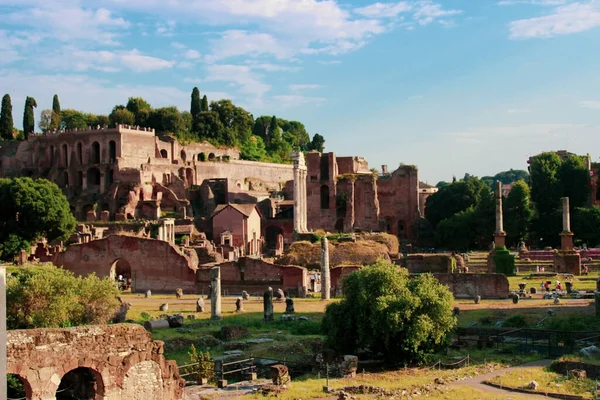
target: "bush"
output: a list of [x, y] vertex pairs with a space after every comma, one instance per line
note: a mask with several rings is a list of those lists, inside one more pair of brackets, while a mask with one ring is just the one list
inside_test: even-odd
[[494, 263], [496, 267], [496, 273], [501, 273], [506, 275], [511, 276], [515, 275], [515, 256], [511, 254], [505, 247], [497, 247], [493, 256]]
[[527, 328], [529, 325], [525, 318], [523, 316], [519, 315], [514, 315], [510, 317], [509, 317], [505, 320], [503, 325], [504, 327], [517, 328]]
[[214, 376], [214, 361], [212, 360], [209, 352], [198, 352], [193, 344], [192, 344], [188, 353], [192, 366], [188, 367], [189, 373], [194, 373], [196, 376], [198, 383], [199, 383], [201, 379], [213, 380]]
[[453, 297], [449, 290], [430, 274], [423, 274], [411, 280], [406, 269], [400, 268], [386, 262], [381, 261], [376, 264], [353, 273], [344, 279], [343, 284], [345, 297], [338, 303], [331, 304], [327, 307], [323, 322], [323, 331], [327, 333], [328, 344], [333, 348], [345, 354], [351, 354], [361, 348], [367, 348], [376, 353], [381, 353], [389, 364], [406, 364], [424, 361], [427, 355], [437, 350], [446, 343], [450, 333], [456, 325], [456, 318], [452, 315]]
[[94, 275], [83, 278], [76, 277], [70, 272], [50, 265], [24, 267], [9, 276], [7, 282], [7, 324], [9, 329], [52, 328], [105, 323], [111, 318], [119, 307], [118, 292], [110, 278], [100, 279]]

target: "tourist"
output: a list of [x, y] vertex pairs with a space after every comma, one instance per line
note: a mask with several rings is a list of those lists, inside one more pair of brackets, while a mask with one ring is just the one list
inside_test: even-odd
[[539, 273], [540, 271], [540, 267], [538, 264], [536, 267], [536, 272]]
[[557, 280], [556, 282], [556, 286], [555, 287], [557, 291], [562, 291], [562, 286], [561, 282]]
[[550, 283], [551, 282], [547, 281], [545, 283], [545, 290], [546, 292], [550, 292]]

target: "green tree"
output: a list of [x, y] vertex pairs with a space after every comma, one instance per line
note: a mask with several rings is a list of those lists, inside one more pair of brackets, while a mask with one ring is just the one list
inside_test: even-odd
[[313, 136], [313, 137], [311, 142], [309, 146], [309, 150], [314, 150], [322, 153], [324, 150], [324, 146], [325, 140], [323, 136], [317, 133]]
[[192, 118], [196, 119], [199, 115], [202, 110], [201, 107], [200, 92], [198, 88], [194, 86], [191, 96], [191, 103], [190, 112], [192, 116]]
[[0, 209], [0, 257], [5, 260], [9, 260], [19, 251], [42, 237], [46, 238], [50, 241], [57, 239], [66, 239], [73, 232], [76, 222], [70, 211], [69, 204], [65, 196], [56, 184], [44, 179], [18, 178], [11, 179], [3, 178], [0, 182], [0, 202], [3, 206]]
[[53, 130], [59, 129], [61, 126], [61, 118], [62, 114], [59, 99], [57, 94], [53, 95], [52, 114], [50, 129]]
[[153, 110], [150, 116], [150, 125], [157, 131], [163, 133], [177, 133], [185, 131], [185, 122], [181, 114], [177, 108], [173, 106], [168, 107], [164, 107]]
[[109, 321], [116, 311], [119, 305], [117, 297], [119, 292], [110, 278], [100, 279], [93, 274], [83, 278], [77, 278], [69, 271], [49, 265], [23, 267], [9, 276], [7, 282], [7, 325], [9, 329], [53, 328], [92, 324], [103, 324]]
[[27, 140], [29, 133], [34, 133], [35, 129], [34, 108], [38, 106], [34, 98], [27, 96], [26, 98], [23, 119], [23, 127], [24, 139]]
[[438, 182], [435, 186], [439, 189], [445, 188], [444, 187], [449, 185], [449, 183], [445, 181], [442, 181]]
[[152, 111], [152, 107], [147, 101], [140, 97], [130, 97], [125, 108], [134, 114], [134, 124], [139, 126], [146, 127], [148, 126], [148, 120]]
[[563, 189], [562, 197], [569, 197], [571, 211], [578, 207], [584, 207], [589, 205], [591, 191], [590, 180], [590, 176], [586, 158], [578, 155], [569, 155], [562, 162], [559, 174], [560, 179]]
[[235, 106], [230, 100], [220, 100], [211, 102], [210, 106], [210, 110], [217, 113], [224, 128], [231, 130], [234, 137], [234, 144], [245, 142], [252, 133], [252, 128], [254, 123], [253, 116], [243, 108]]
[[135, 125], [135, 115], [125, 107], [120, 105], [114, 107], [109, 117], [110, 122], [113, 127], [120, 124], [127, 125]]
[[576, 209], [572, 215], [572, 229], [576, 234], [575, 238], [577, 243], [582, 244], [586, 244], [590, 247], [597, 247], [600, 243], [600, 231], [598, 228], [600, 225], [600, 207], [595, 206], [588, 208], [581, 207]]
[[0, 114], [0, 137], [4, 140], [12, 140], [14, 136], [13, 135], [13, 131], [14, 125], [13, 120], [11, 99], [9, 94], [5, 94], [2, 99]]
[[53, 111], [49, 109], [42, 110], [42, 111], [40, 115], [40, 121], [38, 122], [38, 126], [43, 133], [47, 132], [50, 128], [52, 124], [52, 119]]
[[268, 134], [268, 128], [271, 121], [272, 117], [266, 116], [261, 116], [256, 118], [254, 124], [252, 131], [253, 131], [253, 134], [261, 138], [267, 147], [270, 142], [270, 138]]
[[533, 158], [530, 168], [531, 174], [531, 197], [539, 214], [546, 215], [553, 213], [560, 205], [560, 198], [563, 192], [563, 187], [560, 178], [560, 170], [562, 162], [557, 153], [551, 152], [543, 153]]
[[504, 223], [507, 234], [507, 240], [509, 244], [516, 245], [520, 242], [526, 240], [531, 219], [533, 212], [531, 204], [531, 198], [529, 186], [523, 179], [513, 183], [511, 191], [503, 203], [504, 215]]
[[199, 140], [206, 140], [216, 145], [222, 144], [223, 139], [226, 135], [224, 134], [225, 129], [219, 118], [219, 114], [213, 111], [208, 111], [206, 112], [201, 112], [197, 119], [196, 133]]
[[265, 146], [263, 140], [259, 136], [251, 135], [248, 139], [241, 144], [240, 149], [240, 156], [243, 160], [258, 161], [263, 161], [267, 160], [267, 156]]
[[406, 269], [380, 261], [374, 265], [365, 267], [343, 279], [344, 297], [340, 302], [328, 304], [323, 321], [323, 331], [327, 333], [328, 345], [344, 354], [351, 354], [362, 348], [369, 348], [374, 352], [383, 354], [389, 364], [408, 364], [424, 361], [427, 357], [446, 343], [456, 323], [456, 318], [452, 315], [453, 297], [449, 290], [430, 274], [423, 274], [411, 279]]
[[61, 111], [61, 129], [76, 129], [83, 130], [87, 129], [89, 125], [88, 120], [88, 115], [80, 111], [71, 109], [66, 109]]
[[205, 94], [202, 98], [201, 103], [201, 111], [204, 112], [209, 111], [209, 103], [206, 95]]
[[277, 119], [278, 125], [282, 130], [283, 134], [282, 135], [284, 140], [292, 146], [293, 148], [301, 150], [308, 150], [310, 143], [310, 137], [305, 127], [301, 122], [295, 121], [290, 121], [281, 119]]

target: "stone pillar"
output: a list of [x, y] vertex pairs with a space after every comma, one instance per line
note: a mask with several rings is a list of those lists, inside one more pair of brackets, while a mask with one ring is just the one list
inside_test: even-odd
[[496, 229], [494, 235], [494, 241], [495, 247], [505, 247], [506, 241], [506, 233], [503, 229], [503, 208], [502, 204], [503, 200], [502, 195], [502, 184], [499, 180], [496, 183], [495, 197], [496, 209]]
[[273, 321], [274, 319], [273, 296], [273, 290], [270, 286], [267, 290], [263, 295], [263, 309], [264, 313], [263, 313], [265, 322], [266, 321]]
[[293, 174], [294, 178], [294, 232], [299, 233], [304, 233], [307, 231], [306, 226], [306, 168], [304, 156], [302, 152], [299, 151], [292, 153], [292, 157], [294, 164]]
[[211, 289], [211, 319], [215, 320], [219, 320], [222, 318], [221, 307], [221, 286], [220, 267], [214, 267], [210, 269]]
[[573, 238], [574, 234], [570, 230], [570, 218], [569, 197], [564, 197], [560, 200], [562, 201], [563, 221], [563, 230], [560, 235], [561, 237], [561, 250], [571, 250], [573, 247]]
[[329, 258], [328, 239], [324, 237], [321, 243], [321, 300], [330, 300], [331, 283], [329, 262]]
[[6, 350], [7, 346], [7, 332], [6, 317], [7, 319], [6, 310], [6, 270], [4, 265], [0, 265], [0, 398], [6, 398], [7, 390], [7, 354]]

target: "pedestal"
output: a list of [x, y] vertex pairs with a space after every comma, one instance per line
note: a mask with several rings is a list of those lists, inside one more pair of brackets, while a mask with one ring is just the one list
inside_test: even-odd
[[502, 232], [496, 232], [494, 235], [494, 241], [495, 247], [506, 247], [506, 236], [507, 236], [506, 232], [500, 231]]
[[563, 232], [560, 234], [561, 238], [561, 249], [564, 250], [569, 250], [573, 249], [573, 240], [574, 234], [571, 232]]

